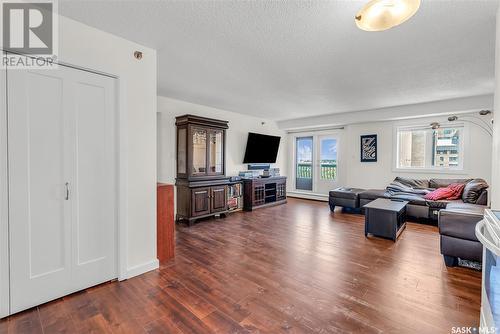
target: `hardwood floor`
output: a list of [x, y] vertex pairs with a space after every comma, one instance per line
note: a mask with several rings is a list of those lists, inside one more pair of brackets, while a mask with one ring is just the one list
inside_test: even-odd
[[338, 212], [331, 214], [326, 203], [294, 199], [290, 199], [288, 204], [259, 210], [249, 213], [236, 213], [222, 219], [204, 221], [190, 228], [179, 226], [176, 233], [176, 259], [162, 265], [161, 269], [126, 281], [104, 284], [24, 312], [0, 322], [0, 333], [143, 333], [281, 333], [450, 333], [452, 326], [477, 326], [479, 317], [481, 273], [465, 268], [446, 268], [439, 252], [439, 238], [437, 227], [410, 223], [397, 242], [375, 238], [365, 238], [363, 216]]

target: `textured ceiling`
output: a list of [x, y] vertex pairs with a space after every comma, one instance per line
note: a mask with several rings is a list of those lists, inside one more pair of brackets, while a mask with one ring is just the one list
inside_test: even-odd
[[358, 1], [274, 1], [270, 0], [236, 1], [93, 1], [59, 0], [60, 14], [158, 50], [158, 94], [162, 95], [255, 116], [281, 120], [316, 115], [368, 109], [492, 93], [494, 86], [495, 17], [498, 1], [423, 0], [420, 10], [411, 20], [400, 26], [385, 32], [365, 32], [356, 28], [353, 17], [364, 2]]

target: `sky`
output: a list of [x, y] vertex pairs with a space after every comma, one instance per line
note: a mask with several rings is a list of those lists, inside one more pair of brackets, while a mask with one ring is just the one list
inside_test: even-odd
[[[311, 161], [312, 157], [313, 143], [312, 138], [298, 140], [297, 145], [297, 153], [298, 161]], [[321, 145], [321, 160], [337, 160], [337, 150], [336, 139], [323, 139]]]

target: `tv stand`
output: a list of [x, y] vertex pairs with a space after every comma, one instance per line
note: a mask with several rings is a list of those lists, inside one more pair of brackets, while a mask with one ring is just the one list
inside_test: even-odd
[[248, 179], [243, 179], [244, 187], [244, 211], [252, 211], [253, 209], [277, 205], [286, 203], [286, 177], [282, 176], [277, 177], [260, 178]]

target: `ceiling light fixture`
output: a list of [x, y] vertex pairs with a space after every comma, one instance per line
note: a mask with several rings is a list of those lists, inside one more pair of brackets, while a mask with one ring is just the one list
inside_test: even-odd
[[368, 3], [359, 11], [355, 17], [356, 25], [361, 29], [367, 31], [381, 31], [386, 30], [401, 24], [411, 18], [419, 9], [421, 1], [419, 0], [373, 0]]

